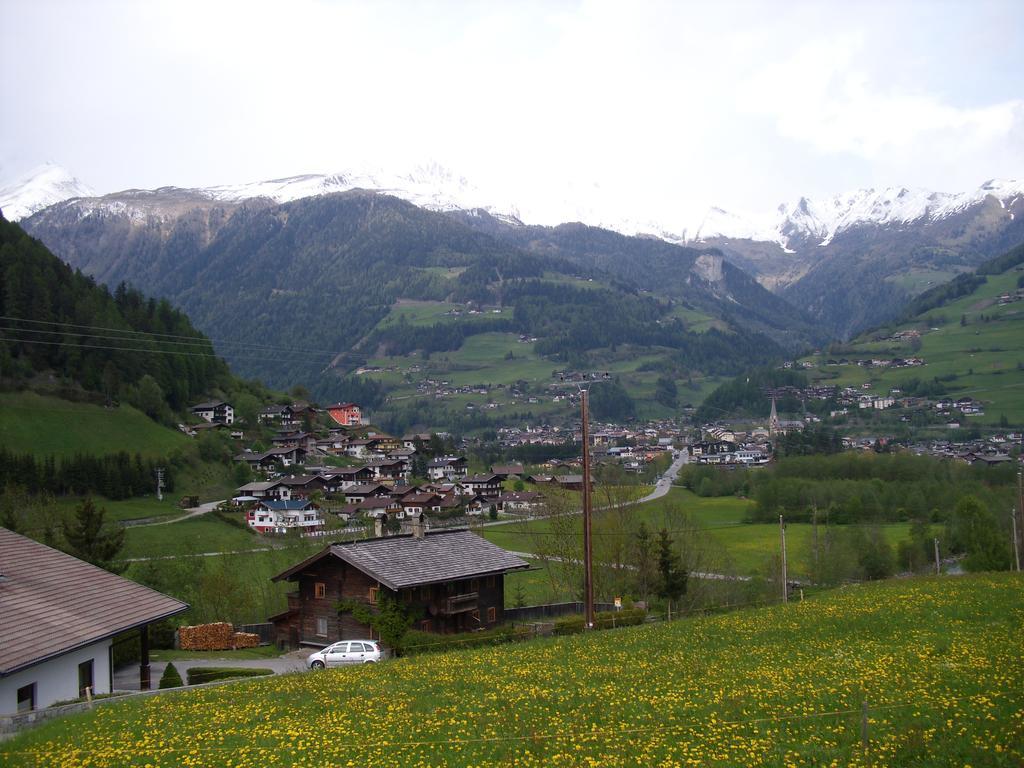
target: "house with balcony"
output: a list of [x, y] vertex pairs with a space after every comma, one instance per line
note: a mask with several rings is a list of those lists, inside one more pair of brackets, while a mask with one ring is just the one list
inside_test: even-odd
[[276, 582], [286, 581], [295, 584], [285, 611], [271, 617], [279, 645], [295, 648], [302, 646], [325, 646], [341, 639], [373, 637], [373, 629], [357, 621], [350, 612], [338, 612], [338, 603], [352, 601], [374, 609], [385, 598], [399, 602], [413, 618], [415, 630], [446, 634], [493, 627], [504, 621], [504, 576], [510, 572], [529, 569], [528, 563], [465, 529], [426, 531], [423, 516], [412, 518], [412, 533], [334, 544], [272, 578]]
[[246, 523], [260, 533], [271, 533], [284, 534], [291, 530], [298, 530], [303, 533], [318, 531], [324, 526], [318, 505], [306, 499], [290, 500], [263, 500], [246, 512]]
[[215, 423], [229, 425], [234, 424], [234, 412], [233, 408], [230, 404], [223, 401], [208, 401], [210, 402], [199, 403], [191, 408], [191, 412], [196, 416], [210, 423]]

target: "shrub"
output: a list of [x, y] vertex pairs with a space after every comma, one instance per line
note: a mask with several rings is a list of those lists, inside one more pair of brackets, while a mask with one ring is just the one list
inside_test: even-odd
[[435, 652], [441, 652], [499, 644], [532, 637], [534, 633], [532, 628], [517, 628], [509, 624], [489, 630], [457, 635], [441, 635], [415, 630], [407, 631], [401, 655], [412, 655]]
[[160, 689], [179, 687], [184, 685], [180, 674], [173, 663], [168, 663], [160, 679], [158, 687]]
[[[641, 624], [646, 620], [646, 611], [641, 608], [627, 608], [619, 611], [600, 612], [595, 615], [595, 629], [609, 629], [624, 626], [633, 626]], [[579, 634], [583, 632], [586, 618], [582, 615], [571, 615], [556, 620], [554, 624], [554, 634], [561, 635]]]
[[226, 679], [272, 675], [274, 670], [263, 668], [196, 667], [187, 669], [188, 685], [196, 685]]

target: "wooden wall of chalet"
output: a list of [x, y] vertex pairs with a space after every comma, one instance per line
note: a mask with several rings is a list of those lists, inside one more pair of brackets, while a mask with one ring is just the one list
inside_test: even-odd
[[[378, 583], [365, 574], [334, 558], [325, 558], [297, 576], [297, 591], [289, 596], [289, 609], [297, 612], [289, 620], [277, 622], [277, 636], [280, 643], [292, 645], [296, 642], [325, 645], [342, 639], [374, 637], [370, 628], [358, 622], [349, 614], [338, 615], [336, 607], [341, 600], [355, 600], [369, 605], [371, 588], [378, 588]], [[379, 595], [387, 595], [413, 610], [417, 618], [413, 625], [414, 629], [444, 634], [496, 626], [504, 620], [504, 575], [494, 575], [402, 590], [396, 594], [380, 586]], [[468, 612], [447, 616], [445, 610], [450, 597], [472, 593], [477, 592], [476, 613]], [[326, 620], [327, 635], [318, 634], [319, 619]], [[317, 597], [317, 584], [323, 584], [323, 596]], [[489, 620], [490, 608], [494, 609], [493, 620]]]

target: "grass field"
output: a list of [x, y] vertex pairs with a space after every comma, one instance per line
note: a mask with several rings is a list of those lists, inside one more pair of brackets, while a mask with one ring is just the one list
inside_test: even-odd
[[174, 448], [187, 444], [188, 438], [180, 433], [157, 424], [140, 412], [127, 405], [112, 409], [42, 396], [32, 392], [0, 393], [0, 445], [14, 451], [38, 455], [71, 456], [80, 453], [105, 454], [122, 451], [141, 454], [145, 457], [164, 457]]
[[920, 350], [914, 351], [906, 344], [860, 338], [843, 357], [903, 357], [918, 356], [924, 359], [925, 366], [898, 369], [864, 368], [854, 364], [825, 366], [825, 356], [815, 357], [816, 376], [841, 386], [858, 386], [869, 383], [872, 392], [881, 393], [915, 378], [926, 380], [940, 378], [953, 398], [969, 396], [982, 401], [985, 407], [985, 415], [965, 417], [966, 424], [997, 424], [1004, 415], [1012, 426], [1024, 426], [1024, 303], [1016, 302], [1000, 306], [996, 301], [1001, 294], [1014, 291], [1021, 272], [1013, 269], [1001, 275], [988, 277], [987, 282], [968, 295], [927, 313], [911, 322], [900, 325], [899, 329], [917, 329], [922, 332]]
[[[751, 501], [734, 497], [702, 498], [683, 488], [674, 487], [665, 498], [634, 507], [630, 514], [635, 523], [643, 521], [653, 533], [663, 527], [676, 532], [680, 525], [679, 513], [684, 513], [718, 545], [716, 570], [739, 575], [764, 575], [780, 550], [780, 532], [777, 524], [747, 524], [743, 522]], [[481, 533], [489, 541], [512, 551], [535, 552], [546, 536], [551, 535], [551, 524], [543, 519], [484, 529]], [[805, 523], [788, 523], [786, 527], [790, 575], [796, 578], [806, 577], [812, 562], [813, 540], [813, 526]], [[880, 526], [885, 538], [893, 547], [909, 537], [910, 524], [894, 523]], [[607, 513], [597, 512], [594, 523], [596, 536], [600, 538]], [[824, 526], [819, 526], [819, 535], [824, 536]]]
[[49, 722], [0, 745], [0, 761], [7, 765], [174, 766], [276, 765], [285, 766], [770, 766], [1015, 767], [1024, 759], [1024, 668], [1019, 662], [1021, 618], [1024, 614], [1024, 582], [1018, 574], [895, 581], [839, 590], [806, 602], [662, 624], [396, 660], [367, 667], [298, 674], [111, 703], [84, 714]]
[[[106, 510], [108, 520], [121, 521], [154, 518], [165, 518], [169, 519], [182, 516], [187, 513], [177, 506], [176, 499], [168, 496], [163, 501], [159, 501], [153, 496], [113, 501], [94, 496], [95, 505]], [[72, 497], [58, 497], [55, 502], [59, 509], [66, 514], [71, 514], [81, 503], [83, 499]]]

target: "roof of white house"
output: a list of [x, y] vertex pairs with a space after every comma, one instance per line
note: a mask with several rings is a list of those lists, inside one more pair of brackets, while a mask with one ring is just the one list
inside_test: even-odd
[[164, 619], [187, 610], [187, 604], [6, 529], [0, 529], [0, 677], [143, 625]]

